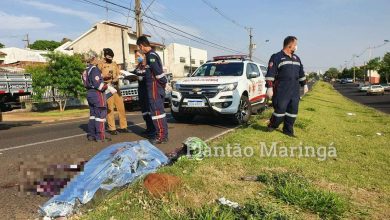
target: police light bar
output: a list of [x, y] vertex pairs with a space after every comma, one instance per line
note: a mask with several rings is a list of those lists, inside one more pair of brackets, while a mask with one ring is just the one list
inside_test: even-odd
[[247, 57], [247, 55], [228, 55], [224, 56], [219, 56], [213, 57], [214, 62], [215, 61], [228, 60], [236, 60], [234, 59], [238, 60], [236, 59], [241, 60], [245, 60]]

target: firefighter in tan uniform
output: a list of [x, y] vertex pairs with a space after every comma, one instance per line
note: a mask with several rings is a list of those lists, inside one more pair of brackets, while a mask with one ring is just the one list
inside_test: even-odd
[[[117, 64], [113, 60], [114, 55], [113, 51], [109, 48], [103, 48], [104, 61], [99, 62], [98, 67], [101, 70], [104, 81], [109, 85], [111, 85], [118, 91], [111, 96], [111, 97], [107, 99], [107, 104], [108, 112], [107, 116], [108, 132], [112, 135], [117, 135], [118, 132], [123, 133], [129, 133], [125, 111], [124, 103], [119, 89], [119, 82], [120, 70]], [[120, 129], [116, 129], [114, 110], [115, 107], [118, 111], [119, 117], [119, 125]]]

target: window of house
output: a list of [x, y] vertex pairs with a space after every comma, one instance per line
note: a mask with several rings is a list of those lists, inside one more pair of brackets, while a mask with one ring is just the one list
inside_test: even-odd
[[195, 59], [191, 59], [191, 64], [195, 64]]
[[186, 62], [185, 57], [180, 57], [180, 63], [185, 63]]

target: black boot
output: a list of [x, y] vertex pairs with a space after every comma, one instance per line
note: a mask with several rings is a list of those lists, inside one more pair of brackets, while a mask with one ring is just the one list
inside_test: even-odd
[[107, 132], [112, 135], [118, 135], [118, 131], [116, 130], [108, 130]]

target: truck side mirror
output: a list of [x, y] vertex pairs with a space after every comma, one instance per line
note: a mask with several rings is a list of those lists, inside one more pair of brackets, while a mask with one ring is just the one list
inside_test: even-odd
[[256, 72], [251, 72], [248, 77], [249, 79], [258, 77], [258, 73]]

